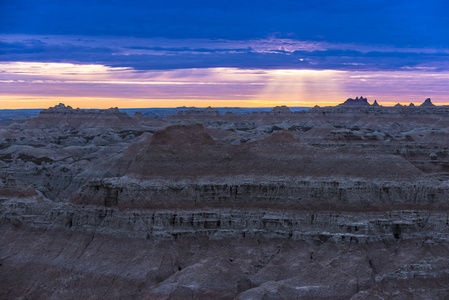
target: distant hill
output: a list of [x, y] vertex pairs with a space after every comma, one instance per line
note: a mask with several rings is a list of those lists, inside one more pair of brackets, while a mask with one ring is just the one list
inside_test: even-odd
[[41, 110], [42, 109], [3, 109], [5, 110], [0, 110], [0, 123], [7, 123], [13, 121], [17, 121], [23, 119], [23, 120], [35, 117], [38, 115]]
[[[205, 108], [188, 107], [184, 107], [170, 108], [150, 108], [122, 109], [120, 110], [126, 112], [130, 115], [132, 115], [136, 112], [141, 112], [143, 116], [152, 117], [157, 117], [162, 118], [170, 115], [175, 114], [181, 111], [196, 110], [204, 110]], [[254, 112], [266, 112], [271, 111], [272, 107], [249, 108], [243, 107], [213, 107], [218, 110], [220, 114], [224, 114], [228, 112], [240, 114], [248, 114]], [[291, 111], [296, 111], [307, 110], [311, 107], [289, 107]]]
[[[140, 108], [124, 109], [120, 109], [120, 111], [125, 112], [129, 115], [133, 116], [135, 112], [141, 112], [143, 116], [161, 118], [178, 113], [180, 111], [186, 111], [194, 109], [197, 110], [204, 110], [204, 108], [189, 107], [185, 107], [169, 108]], [[35, 117], [39, 114], [42, 109], [4, 109], [0, 111], [0, 123], [7, 123], [13, 121], [24, 120]], [[220, 114], [224, 114], [227, 112], [242, 114], [248, 114], [254, 112], [270, 111], [272, 107], [251, 108], [237, 107], [223, 107], [219, 108], [216, 108]], [[307, 110], [311, 107], [289, 107], [291, 111], [296, 111]]]

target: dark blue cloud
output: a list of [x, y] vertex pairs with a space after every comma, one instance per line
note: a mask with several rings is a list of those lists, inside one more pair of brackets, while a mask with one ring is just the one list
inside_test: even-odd
[[4, 33], [48, 34], [104, 36], [125, 36], [178, 38], [237, 39], [247, 39], [264, 38], [273, 34], [294, 39], [348, 43], [381, 44], [408, 47], [434, 47], [447, 48], [449, 44], [449, 2], [442, 0], [399, 0], [395, 1], [385, 0], [303, 0], [215, 1], [155, 0], [149, 1], [133, 0], [123, 1], [115, 0], [101, 1], [85, 0], [71, 1], [49, 0], [0, 1], [0, 31]]
[[[16, 42], [1, 42], [0, 47], [0, 61], [55, 62], [88, 63], [102, 64], [114, 67], [131, 67], [137, 70], [152, 70], [227, 67], [258, 69], [313, 69], [358, 70], [397, 70], [431, 66], [433, 70], [448, 71], [449, 52], [430, 50], [425, 51], [417, 50], [395, 49], [398, 51], [376, 51], [340, 49], [306, 50], [289, 51], [277, 49], [260, 51], [251, 47], [243, 48], [235, 48], [231, 45], [215, 44], [213, 40], [208, 41], [210, 48], [194, 47], [198, 41], [182, 41], [191, 45], [183, 47], [153, 46], [153, 47], [131, 45], [122, 47], [117, 47], [122, 41], [113, 39], [100, 40], [80, 43], [81, 39], [65, 40], [24, 39]], [[200, 41], [201, 46], [206, 43]]]
[[61, 62], [68, 61], [78, 63], [94, 62], [96, 60], [102, 60], [106, 58], [114, 52], [111, 48], [105, 47], [89, 47], [72, 44], [63, 44], [51, 45], [42, 40], [34, 39], [30, 39], [20, 42], [4, 42], [0, 41], [0, 61], [19, 61], [42, 62]]
[[[141, 50], [161, 51], [166, 52], [186, 52], [205, 53], [224, 52], [222, 51], [231, 52], [245, 52], [252, 51], [251, 47], [243, 48], [237, 48], [217, 49], [200, 48], [182, 47], [151, 47], [137, 46], [133, 46], [131, 47], [127, 47], [128, 49]], [[279, 51], [282, 52], [286, 52], [284, 51]]]

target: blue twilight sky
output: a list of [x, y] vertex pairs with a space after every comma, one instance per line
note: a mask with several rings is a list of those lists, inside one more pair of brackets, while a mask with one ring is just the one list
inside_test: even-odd
[[449, 66], [449, 2], [440, 0], [416, 1], [344, 0], [209, 1], [152, 0], [148, 1], [91, 1], [30, 0], [12, 1], [0, 0], [0, 107], [10, 107], [12, 102], [31, 107], [45, 106], [56, 98], [67, 98], [89, 106], [90, 100], [114, 103], [120, 99], [122, 106], [154, 106], [187, 104], [210, 105], [226, 103], [243, 106], [269, 105], [282, 101], [292, 105], [336, 103], [349, 97], [363, 94], [390, 102], [422, 101], [422, 97], [433, 96], [437, 102], [449, 103], [447, 83]]

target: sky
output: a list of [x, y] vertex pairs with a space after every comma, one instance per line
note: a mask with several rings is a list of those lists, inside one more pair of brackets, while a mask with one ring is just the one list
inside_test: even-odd
[[449, 2], [442, 0], [363, 0], [298, 0], [220, 1], [150, 0], [146, 1], [28, 0], [14, 1], [0, 0], [0, 109], [21, 108], [46, 108], [62, 102], [73, 107], [88, 108], [121, 108], [190, 106], [205, 107], [261, 107], [281, 105], [293, 106], [336, 105], [350, 97], [365, 96], [371, 104], [375, 99], [382, 105], [420, 103], [430, 96], [435, 104], [449, 105]]

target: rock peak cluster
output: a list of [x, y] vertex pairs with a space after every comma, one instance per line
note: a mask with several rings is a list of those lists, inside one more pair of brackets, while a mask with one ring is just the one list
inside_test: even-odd
[[436, 106], [432, 103], [430, 98], [427, 98], [421, 105], [421, 107], [434, 107]]
[[343, 103], [339, 105], [343, 106], [370, 106], [370, 104], [368, 102], [367, 98], [364, 98], [363, 96], [359, 97], [361, 98], [357, 97], [355, 99], [351, 98], [349, 98]]
[[[360, 97], [361, 98], [357, 97], [354, 99], [352, 98], [348, 98], [345, 102], [338, 105], [338, 106], [345, 107], [370, 107], [368, 106], [376, 107], [380, 107], [376, 99], [371, 105], [370, 105], [367, 98], [365, 98], [362, 96]], [[428, 98], [419, 106], [422, 107], [427, 108], [431, 107], [435, 107], [430, 98]], [[405, 107], [399, 103], [394, 106], [396, 107]], [[410, 103], [409, 107], [415, 107], [414, 103]]]

